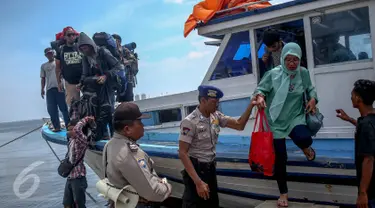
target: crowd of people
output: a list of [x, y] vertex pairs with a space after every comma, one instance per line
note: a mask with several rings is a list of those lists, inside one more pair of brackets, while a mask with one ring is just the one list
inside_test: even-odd
[[[112, 116], [114, 112], [115, 101], [122, 102], [133, 101], [133, 89], [136, 83], [135, 75], [138, 71], [138, 60], [137, 55], [134, 51], [135, 47], [133, 42], [132, 48], [128, 49], [125, 44], [123, 47], [121, 37], [117, 34], [104, 36], [108, 33], [97, 33], [91, 38], [83, 32], [79, 33], [71, 27], [65, 27], [62, 32], [56, 35], [56, 41], [52, 42], [50, 46], [43, 51], [48, 61], [41, 65], [40, 75], [41, 79], [41, 98], [46, 98], [47, 110], [51, 119], [50, 129], [54, 132], [60, 132], [63, 128], [60, 123], [59, 109], [62, 113], [67, 132], [68, 150], [66, 157], [74, 167], [68, 175], [63, 202], [64, 207], [85, 207], [85, 191], [87, 187], [86, 170], [83, 161], [85, 151], [89, 146], [91, 141], [96, 141], [109, 138], [113, 135]], [[103, 39], [105, 45], [108, 41], [110, 47], [103, 46]]]
[[[95, 135], [99, 134], [100, 138], [108, 136], [112, 138], [106, 143], [103, 152], [104, 175], [113, 186], [119, 189], [131, 184], [140, 196], [139, 207], [157, 207], [170, 196], [173, 187], [164, 179], [160, 178], [154, 169], [154, 161], [141, 148], [137, 143], [144, 133], [142, 119], [149, 117], [141, 113], [137, 105], [131, 102], [123, 102], [114, 110], [113, 103], [115, 76], [122, 70], [129, 60], [122, 56], [116, 58], [106, 49], [96, 46], [95, 42], [84, 33], [80, 33], [78, 41], [74, 41], [77, 34], [73, 28], [66, 28], [63, 33], [67, 43], [55, 57], [52, 49], [48, 48], [44, 52], [49, 61], [42, 65], [41, 73], [42, 81], [42, 98], [45, 94], [44, 88], [46, 82], [47, 106], [55, 132], [60, 130], [57, 107], [61, 110], [68, 130], [69, 148], [69, 159], [72, 164], [77, 164], [68, 177], [63, 202], [65, 207], [85, 207], [86, 172], [83, 162], [85, 151], [88, 147], [91, 130], [96, 128]], [[318, 100], [317, 92], [312, 84], [308, 70], [301, 66], [302, 51], [297, 43], [284, 43], [279, 39], [267, 40], [268, 50], [273, 52], [262, 59], [270, 68], [264, 75], [254, 92], [251, 101], [240, 118], [236, 119], [225, 115], [218, 110], [218, 102], [225, 94], [216, 87], [202, 85], [198, 87], [198, 107], [181, 122], [178, 153], [184, 168], [182, 175], [185, 188], [182, 199], [184, 208], [209, 207], [219, 207], [218, 188], [216, 174], [216, 146], [221, 128], [228, 128], [243, 131], [254, 106], [265, 111], [274, 139], [274, 148], [276, 156], [274, 171], [274, 177], [277, 181], [280, 194], [277, 204], [280, 207], [288, 207], [288, 194], [286, 164], [287, 158], [285, 138], [289, 137], [304, 153], [308, 161], [313, 161], [316, 157], [312, 144], [312, 134], [306, 123], [306, 113], [315, 113]], [[355, 82], [351, 98], [353, 107], [358, 109], [361, 115], [357, 120], [350, 117], [341, 109], [336, 110], [338, 117], [356, 126], [355, 141], [355, 160], [357, 172], [358, 190], [357, 206], [362, 208], [375, 207], [375, 173], [374, 169], [375, 143], [375, 110], [373, 106], [375, 98], [375, 81], [361, 79]], [[84, 99], [96, 97], [97, 106], [107, 110], [93, 110], [94, 113], [82, 113], [79, 109]], [[66, 92], [66, 104], [64, 100], [64, 94], [61, 83], [60, 73], [65, 80]], [[305, 91], [310, 99], [304, 105], [302, 97]], [[72, 103], [77, 97], [81, 102], [75, 108]], [[112, 35], [120, 46], [121, 40], [118, 35]], [[107, 125], [112, 126], [112, 132], [105, 131]], [[115, 207], [114, 203], [110, 200], [109, 207]], [[82, 90], [83, 96], [79, 97], [79, 89]], [[67, 105], [73, 113], [69, 115]]]

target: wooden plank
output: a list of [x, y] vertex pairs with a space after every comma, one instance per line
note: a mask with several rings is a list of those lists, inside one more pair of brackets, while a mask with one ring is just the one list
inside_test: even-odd
[[[304, 203], [292, 202], [288, 202], [288, 208], [336, 208], [336, 207], [338, 208], [338, 206], [320, 205], [316, 205], [312, 203]], [[275, 200], [271, 201], [266, 201], [263, 203], [257, 206], [256, 208], [273, 208], [277, 207], [277, 201]]]

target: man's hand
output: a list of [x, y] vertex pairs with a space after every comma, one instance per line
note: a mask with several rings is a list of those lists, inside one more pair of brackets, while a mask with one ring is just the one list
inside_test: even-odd
[[103, 84], [106, 80], [107, 76], [106, 78], [106, 75], [102, 75], [101, 77], [100, 75], [97, 81], [99, 84]]
[[63, 92], [63, 85], [60, 81], [58, 84], [58, 90], [59, 92]]
[[45, 95], [45, 90], [43, 88], [41, 91], [41, 96], [43, 100]]
[[196, 189], [199, 196], [204, 199], [206, 200], [209, 199], [209, 191], [210, 193], [209, 187], [206, 183], [201, 180], [196, 184]]
[[259, 95], [257, 95], [256, 98], [256, 102], [255, 104], [257, 105], [258, 109], [263, 109], [267, 107], [264, 97], [265, 96]]
[[268, 62], [269, 57], [269, 53], [265, 52], [267, 53], [264, 53], [263, 57], [262, 55], [262, 60], [264, 63], [265, 64], [269, 63]]
[[369, 208], [368, 205], [368, 198], [366, 193], [364, 192], [360, 192], [358, 195], [356, 204], [357, 206], [357, 208]]
[[308, 113], [312, 112], [312, 114], [315, 114], [316, 110], [316, 102], [315, 98], [311, 98], [306, 107], [306, 113]]
[[336, 116], [341, 119], [345, 121], [350, 121], [351, 119], [346, 113], [343, 109], [336, 109], [337, 116], [336, 114]]
[[94, 116], [88, 116], [84, 118], [87, 120], [85, 121], [92, 122], [90, 121], [95, 121], [95, 120]]
[[80, 83], [76, 85], [77, 92], [78, 91], [80, 91], [82, 86], [82, 84]]

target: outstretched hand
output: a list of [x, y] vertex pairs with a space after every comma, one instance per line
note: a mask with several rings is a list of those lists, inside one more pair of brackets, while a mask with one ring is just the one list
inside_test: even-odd
[[350, 121], [351, 118], [349, 117], [343, 109], [336, 109], [337, 116], [336, 114], [336, 116], [341, 119], [345, 121]]
[[264, 97], [265, 96], [259, 95], [258, 96], [257, 94], [256, 99], [255, 105], [257, 105], [258, 109], [263, 109], [267, 107]]

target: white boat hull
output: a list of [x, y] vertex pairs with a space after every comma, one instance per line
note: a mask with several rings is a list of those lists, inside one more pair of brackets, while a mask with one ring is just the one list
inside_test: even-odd
[[[252, 178], [229, 176], [218, 176], [219, 198], [221, 207], [254, 207], [260, 204], [264, 201], [266, 196], [276, 199], [279, 194], [277, 184], [275, 180]], [[288, 182], [289, 190], [289, 197], [301, 201], [309, 201], [328, 204], [355, 204], [357, 190], [355, 186], [336, 185], [312, 183]], [[158, 157], [152, 157], [155, 162], [155, 169], [160, 176], [167, 177], [173, 186], [172, 197], [182, 198], [184, 188], [182, 181], [181, 170], [183, 170], [182, 164], [178, 159]], [[298, 167], [288, 166], [288, 172], [325, 174], [355, 176], [355, 170], [325, 168], [305, 167]], [[103, 178], [102, 152], [96, 151], [88, 150], [85, 157], [85, 161], [94, 171], [100, 178]], [[249, 170], [249, 166], [245, 163], [223, 162], [217, 162], [217, 169]]]

